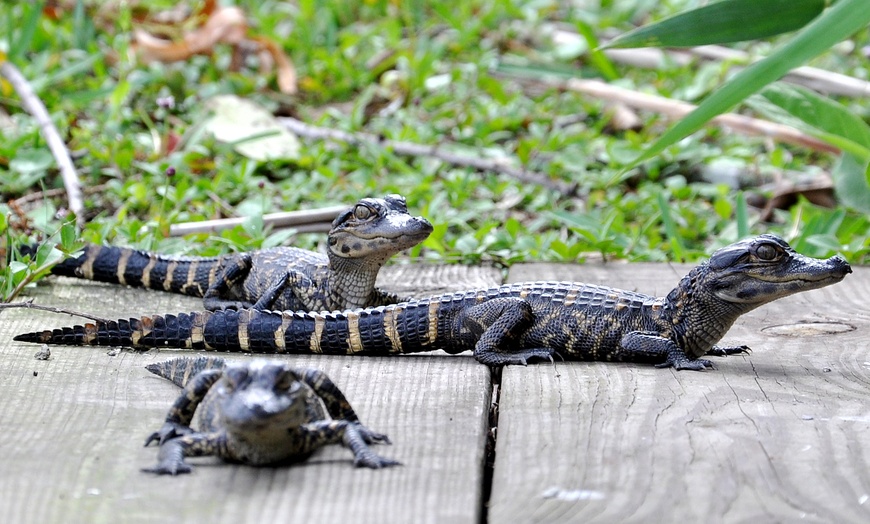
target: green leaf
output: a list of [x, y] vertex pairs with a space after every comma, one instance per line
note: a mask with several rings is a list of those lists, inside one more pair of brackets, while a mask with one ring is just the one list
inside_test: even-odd
[[73, 222], [66, 222], [61, 226], [60, 235], [62, 248], [63, 246], [64, 251], [69, 252], [73, 250], [77, 237], [75, 223]]
[[832, 171], [835, 189], [838, 197], [843, 204], [863, 213], [870, 213], [870, 185], [867, 177], [869, 161], [855, 156], [848, 153], [844, 153]]
[[741, 71], [728, 82], [715, 91], [693, 111], [672, 127], [627, 166], [626, 170], [661, 153], [664, 149], [699, 129], [712, 118], [729, 110], [749, 96], [778, 79], [794, 68], [827, 50], [832, 46], [870, 23], [870, 3], [866, 0], [840, 0], [772, 54]]
[[21, 174], [29, 174], [43, 171], [51, 167], [54, 163], [54, 159], [51, 153], [48, 149], [22, 149], [17, 152], [15, 157], [9, 161], [9, 169]]
[[837, 147], [854, 155], [870, 160], [870, 127], [857, 115], [841, 104], [805, 88], [779, 83], [767, 87], [759, 94], [747, 100], [749, 106], [771, 118], [819, 138]]
[[11, 261], [8, 266], [10, 274], [14, 275], [27, 270], [29, 267], [28, 265], [19, 261]]
[[206, 101], [205, 105], [213, 113], [205, 120], [204, 128], [213, 134], [218, 140], [232, 144], [237, 152], [249, 158], [260, 161], [275, 159], [285, 159], [292, 160], [299, 157], [300, 145], [295, 135], [281, 125], [276, 118], [263, 107], [250, 100], [232, 95], [218, 95]]
[[585, 39], [589, 49], [589, 62], [601, 73], [603, 77], [609, 81], [613, 81], [620, 78], [620, 74], [610, 60], [602, 51], [598, 40], [592, 27], [588, 24], [582, 21], [577, 21], [575, 26], [579, 34]]
[[30, 4], [30, 10], [25, 13], [23, 19], [18, 21], [20, 30], [16, 38], [11, 39], [9, 50], [7, 57], [10, 61], [21, 58], [31, 48], [35, 33], [40, 21], [44, 7], [44, 1]]
[[725, 0], [680, 13], [655, 23], [634, 30], [619, 36], [603, 47], [607, 48], [658, 47], [684, 47], [759, 39], [796, 30], [804, 26], [821, 13], [826, 5], [824, 0]]
[[671, 215], [668, 201], [665, 192], [662, 191], [657, 194], [657, 198], [661, 214], [661, 216], [670, 245], [675, 260], [681, 261], [685, 261], [684, 250], [676, 224]]

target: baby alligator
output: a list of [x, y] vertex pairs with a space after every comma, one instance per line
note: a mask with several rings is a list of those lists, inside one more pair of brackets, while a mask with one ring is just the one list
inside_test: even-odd
[[[169, 256], [122, 247], [87, 245], [82, 255], [63, 261], [52, 268], [52, 274], [168, 291], [203, 298], [204, 307], [209, 310], [246, 308], [317, 311], [384, 305], [400, 302], [401, 297], [376, 289], [375, 282], [380, 268], [392, 256], [425, 240], [434, 228], [425, 218], [411, 216], [401, 195], [388, 195], [384, 199], [364, 198], [336, 218], [328, 235], [327, 255], [292, 247], [280, 247], [214, 257], [187, 257]], [[19, 251], [31, 255], [39, 246], [23, 246]]]
[[[227, 461], [259, 466], [304, 460], [323, 445], [340, 444], [352, 449], [355, 465], [373, 468], [381, 468], [399, 464], [381, 457], [369, 450], [368, 443], [390, 443], [388, 438], [363, 426], [341, 391], [323, 372], [311, 369], [294, 369], [279, 361], [256, 360], [242, 363], [227, 364], [220, 357], [177, 358], [147, 366], [150, 371], [172, 381], [185, 389], [170, 410], [162, 428], [149, 436], [145, 443], [160, 442], [157, 465], [144, 471], [162, 474], [188, 473], [192, 469], [183, 459], [190, 456], [217, 456]], [[190, 427], [195, 418], [196, 431]]]
[[773, 235], [763, 235], [732, 244], [715, 252], [709, 260], [692, 269], [666, 297], [656, 297], [634, 292], [574, 282], [529, 282], [444, 295], [382, 307], [323, 313], [257, 311], [253, 310], [202, 312], [96, 323], [18, 335], [16, 341], [76, 345], [121, 345], [139, 348], [168, 347], [270, 353], [318, 353], [360, 355], [382, 355], [443, 349], [453, 354], [471, 349], [476, 359], [487, 365], [524, 364], [530, 359], [551, 359], [556, 355], [566, 359], [647, 362], [663, 367], [700, 370], [713, 366], [705, 355], [725, 355], [747, 351], [747, 346], [721, 347], [716, 345], [739, 316], [759, 306], [791, 294], [839, 283], [852, 269], [840, 255], [824, 260], [799, 255], [783, 240]]

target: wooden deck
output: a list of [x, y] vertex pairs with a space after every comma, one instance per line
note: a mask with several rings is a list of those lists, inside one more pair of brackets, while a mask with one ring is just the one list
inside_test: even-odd
[[[0, 314], [0, 521], [12, 523], [94, 522], [352, 522], [356, 523], [675, 522], [870, 522], [870, 268], [858, 268], [842, 284], [777, 301], [740, 319], [725, 341], [752, 345], [752, 355], [716, 359], [716, 370], [700, 373], [622, 364], [564, 362], [505, 368], [499, 379], [467, 355], [426, 354], [387, 358], [303, 356], [280, 357], [299, 365], [323, 369], [340, 385], [367, 425], [392, 437], [394, 445], [376, 451], [404, 462], [402, 467], [376, 471], [352, 468], [350, 453], [336, 446], [295, 467], [258, 469], [193, 458], [194, 474], [174, 478], [151, 476], [138, 470], [155, 461], [155, 447], [142, 448], [145, 436], [159, 426], [178, 389], [149, 373], [142, 366], [186, 352], [109, 353], [103, 348], [53, 347], [49, 361], [34, 359], [38, 346], [11, 342], [12, 334], [79, 322], [67, 316], [28, 310], [8, 310]], [[199, 299], [65, 279], [57, 279], [30, 292], [39, 303], [118, 317], [199, 309]], [[664, 295], [689, 267], [659, 264], [559, 265], [533, 264], [512, 267], [508, 281], [547, 279], [580, 280]], [[384, 274], [383, 287], [427, 293], [501, 283], [502, 272], [485, 268], [393, 266]], [[495, 435], [494, 469], [487, 468], [487, 437]], [[498, 406], [497, 429], [489, 427], [492, 404]]]

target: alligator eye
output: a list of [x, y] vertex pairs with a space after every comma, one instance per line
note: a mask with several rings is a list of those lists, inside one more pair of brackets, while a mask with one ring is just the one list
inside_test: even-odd
[[247, 375], [247, 369], [240, 367], [236, 368], [229, 368], [225, 371], [224, 375], [226, 379], [226, 383], [231, 389], [235, 389], [246, 379]]
[[290, 389], [298, 380], [296, 374], [291, 371], [284, 371], [280, 376], [276, 378], [275, 385], [275, 390], [280, 391], [285, 391]]
[[771, 244], [763, 244], [758, 246], [755, 253], [758, 258], [763, 261], [772, 261], [778, 258], [780, 254], [780, 250], [775, 246]]
[[375, 212], [369, 207], [364, 205], [357, 205], [354, 209], [354, 217], [358, 220], [366, 220], [370, 218]]

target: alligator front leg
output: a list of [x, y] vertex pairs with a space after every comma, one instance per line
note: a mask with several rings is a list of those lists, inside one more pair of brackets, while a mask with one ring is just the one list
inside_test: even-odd
[[158, 461], [154, 467], [142, 468], [142, 471], [151, 473], [176, 475], [182, 473], [191, 473], [192, 467], [184, 461], [185, 457], [197, 456], [226, 455], [227, 442], [226, 434], [222, 432], [214, 433], [192, 433], [169, 440], [159, 446]]
[[323, 402], [331, 418], [338, 420], [344, 420], [351, 422], [358, 423], [359, 419], [346, 397], [334, 382], [322, 371], [309, 368], [299, 371], [299, 376], [302, 381], [310, 386], [315, 393]]
[[252, 268], [252, 259], [250, 253], [242, 253], [233, 259], [230, 264], [224, 268], [203, 295], [203, 304], [206, 309], [212, 311], [224, 309], [242, 309], [251, 307], [252, 303], [245, 301], [238, 301], [230, 299], [232, 289], [247, 278]]
[[620, 350], [624, 352], [626, 361], [651, 361], [659, 360], [655, 367], [673, 367], [678, 370], [691, 370], [702, 371], [713, 366], [709, 360], [703, 359], [690, 359], [681, 348], [671, 340], [660, 336], [655, 333], [635, 331], [624, 335], [620, 342]]
[[147, 437], [144, 445], [146, 446], [155, 441], [162, 445], [168, 441], [177, 437], [191, 434], [190, 424], [193, 418], [196, 409], [212, 386], [222, 375], [223, 371], [219, 369], [212, 369], [200, 372], [187, 384], [168, 412], [163, 426]]
[[520, 348], [520, 339], [532, 325], [535, 319], [532, 307], [526, 300], [514, 297], [503, 297], [487, 301], [464, 310], [457, 318], [460, 328], [460, 337], [473, 337], [477, 340], [474, 349], [474, 356], [479, 362], [491, 366], [514, 364], [526, 365], [530, 359], [552, 360], [555, 352], [552, 348]]
[[290, 270], [281, 275], [260, 297], [252, 307], [259, 310], [274, 310], [278, 309], [285, 310], [328, 311], [335, 309], [340, 309], [340, 305], [333, 304], [328, 301], [323, 282], [319, 282], [298, 271]]
[[259, 310], [269, 310], [271, 309], [277, 297], [283, 292], [291, 277], [290, 273], [284, 273], [278, 280], [274, 282], [266, 292], [261, 295], [257, 302], [253, 304], [252, 308]]
[[304, 453], [310, 453], [325, 445], [332, 444], [341, 444], [350, 449], [354, 456], [354, 465], [358, 467], [366, 467], [376, 469], [392, 466], [400, 465], [400, 462], [382, 457], [371, 450], [368, 445], [374, 443], [389, 443], [389, 439], [384, 435], [373, 431], [358, 423], [341, 420], [323, 420], [303, 425], [299, 430], [302, 445], [300, 451]]

